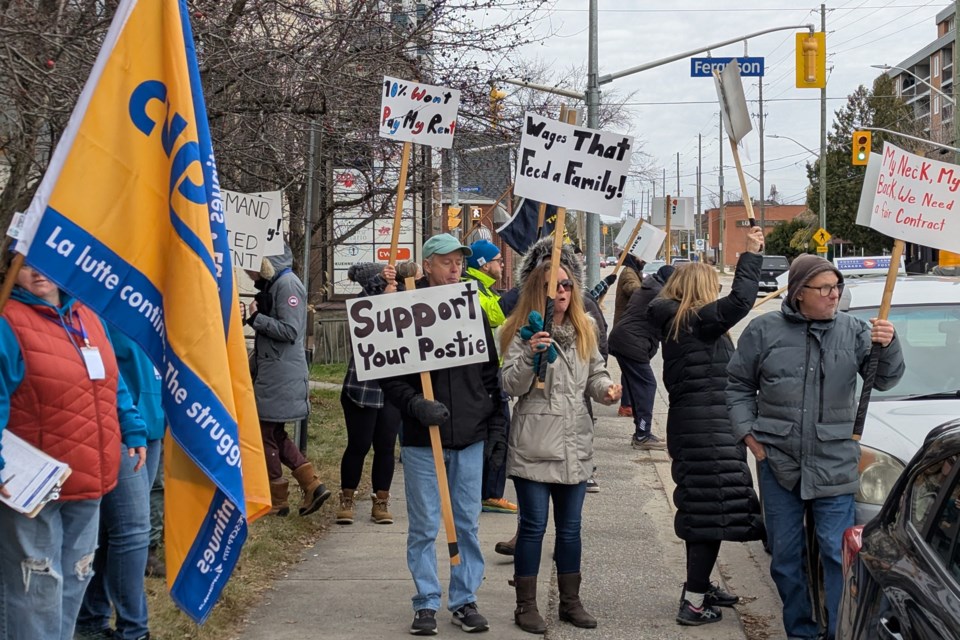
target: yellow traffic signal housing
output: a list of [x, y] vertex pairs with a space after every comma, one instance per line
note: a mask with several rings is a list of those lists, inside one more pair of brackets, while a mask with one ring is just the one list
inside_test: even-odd
[[490, 109], [492, 126], [496, 128], [502, 116], [502, 111], [503, 101], [506, 97], [507, 93], [496, 88], [496, 86], [491, 86], [490, 95]]
[[807, 32], [796, 33], [796, 88], [812, 88], [823, 89], [826, 85], [826, 52], [825, 33], [819, 32], [811, 34]]
[[868, 131], [854, 131], [852, 141], [852, 156], [851, 160], [853, 165], [864, 166], [868, 164], [871, 150], [872, 138], [872, 132]]
[[449, 206], [447, 212], [447, 216], [448, 230], [458, 229], [462, 223], [461, 215], [462, 211], [462, 208], [457, 206]]

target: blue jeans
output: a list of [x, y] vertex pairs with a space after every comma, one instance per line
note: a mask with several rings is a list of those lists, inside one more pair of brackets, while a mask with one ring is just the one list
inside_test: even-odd
[[35, 518], [28, 518], [0, 504], [0, 638], [7, 640], [72, 640], [77, 616], [83, 596], [93, 572], [93, 560], [97, 542], [100, 503], [99, 499], [55, 502], [47, 503]]
[[[783, 603], [783, 618], [785, 631], [790, 638], [816, 638], [819, 631], [808, 593], [808, 580], [805, 560], [804, 513], [805, 502], [800, 496], [799, 482], [792, 492], [784, 489], [776, 479], [768, 463], [759, 463], [759, 477], [767, 532], [772, 555], [770, 572]], [[843, 532], [854, 524], [855, 510], [854, 495], [849, 494], [811, 500], [824, 577], [826, 604], [828, 615], [828, 639], [834, 638], [843, 585], [841, 549]]]
[[[133, 470], [138, 458], [128, 456], [126, 447], [122, 447], [121, 464], [116, 487], [102, 499], [98, 547], [94, 563], [95, 574], [87, 589], [77, 622], [78, 632], [89, 633], [109, 629], [114, 607], [116, 611], [116, 637], [122, 640], [137, 640], [148, 632], [148, 616], [144, 582], [150, 534], [149, 465], [157, 466], [159, 456], [157, 447], [149, 446], [147, 466], [137, 472]], [[155, 450], [151, 457], [150, 449]]]
[[[164, 506], [163, 441], [162, 439], [148, 443], [148, 470], [150, 470], [150, 505], [151, 521], [150, 546], [155, 547], [163, 544]], [[156, 467], [150, 467], [150, 456], [157, 456]]]
[[543, 540], [549, 514], [549, 504], [552, 496], [554, 508], [554, 518], [556, 530], [554, 555], [558, 574], [579, 573], [582, 552], [581, 531], [581, 517], [586, 488], [586, 482], [573, 485], [543, 483], [515, 477], [514, 481], [518, 500], [519, 526], [514, 558], [515, 574], [520, 577], [538, 576]]
[[628, 390], [632, 405], [635, 428], [635, 437], [639, 438], [649, 436], [652, 432], [653, 411], [657, 387], [657, 382], [652, 368], [649, 362], [642, 362], [627, 358], [617, 357], [622, 373], [623, 389]]
[[[408, 521], [407, 560], [417, 591], [413, 599], [413, 610], [427, 609], [440, 610], [441, 587], [438, 575], [436, 543], [441, 521], [439, 490], [431, 447], [402, 447], [402, 454]], [[483, 580], [484, 562], [478, 539], [484, 443], [480, 441], [461, 450], [444, 449], [443, 453], [450, 492], [455, 527], [460, 555], [460, 565], [451, 567], [447, 609], [453, 611], [468, 603], [476, 602], [476, 592]]]

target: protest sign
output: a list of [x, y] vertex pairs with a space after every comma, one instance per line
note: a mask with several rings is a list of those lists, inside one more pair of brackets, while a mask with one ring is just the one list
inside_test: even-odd
[[621, 213], [623, 198], [633, 150], [633, 137], [580, 127], [548, 119], [528, 111], [525, 115], [514, 195], [573, 209], [619, 217]]
[[[672, 231], [683, 230], [694, 230], [696, 205], [694, 197], [671, 197], [671, 218], [669, 226]], [[652, 210], [651, 221], [656, 226], [667, 226], [665, 199], [661, 197], [656, 197], [652, 199], [651, 212]]]
[[358, 381], [362, 381], [484, 362], [490, 359], [491, 345], [487, 344], [485, 327], [475, 282], [465, 282], [456, 284], [418, 289], [387, 295], [356, 298], [347, 303], [348, 322]]
[[614, 240], [614, 245], [622, 249], [627, 245], [632, 234], [640, 218], [636, 218], [627, 216], [624, 221], [617, 235]]
[[263, 257], [283, 254], [282, 214], [282, 192], [278, 191], [255, 194], [244, 194], [222, 189], [228, 240], [235, 268], [259, 270]]
[[[870, 227], [886, 235], [903, 241], [955, 252], [960, 251], [960, 208], [957, 204], [957, 192], [960, 187], [960, 166], [915, 155], [886, 142], [884, 146], [879, 169], [873, 191], [873, 204], [869, 221]], [[876, 160], [871, 157], [870, 165]]]
[[379, 132], [381, 137], [399, 141], [415, 143], [448, 149], [452, 147], [460, 99], [460, 91], [437, 86], [403, 80], [385, 76], [383, 82]]
[[638, 231], [636, 237], [630, 247], [626, 248], [628, 252], [640, 260], [648, 262], [655, 260], [666, 238], [666, 232], [651, 224], [643, 224]]

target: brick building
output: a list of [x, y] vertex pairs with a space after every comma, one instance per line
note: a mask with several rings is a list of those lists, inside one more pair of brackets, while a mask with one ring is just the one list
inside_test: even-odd
[[[724, 207], [725, 228], [722, 243], [724, 256], [723, 264], [727, 266], [735, 266], [739, 255], [745, 248], [749, 224], [745, 207], [742, 201], [728, 201]], [[806, 205], [781, 205], [768, 202], [765, 206], [765, 236], [777, 225], [792, 220], [807, 210]], [[709, 232], [709, 251], [707, 257], [716, 260], [720, 254], [719, 208], [713, 208], [705, 211]], [[759, 203], [755, 202], [753, 206], [758, 223], [760, 218]]]

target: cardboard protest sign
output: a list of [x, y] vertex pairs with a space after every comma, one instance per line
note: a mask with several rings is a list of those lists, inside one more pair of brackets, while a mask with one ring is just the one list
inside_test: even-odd
[[385, 76], [383, 82], [379, 133], [381, 137], [399, 141], [408, 142], [443, 148], [451, 148], [456, 127], [457, 114], [460, 102], [460, 91], [437, 86], [403, 80]]
[[910, 153], [886, 142], [883, 149], [881, 164], [874, 191], [874, 201], [869, 222], [870, 227], [888, 236], [905, 241], [949, 251], [960, 252], [960, 208], [957, 204], [957, 192], [960, 187], [960, 169], [957, 165], [930, 159]]
[[[696, 206], [694, 197], [671, 197], [671, 216], [670, 227], [672, 231], [695, 229], [695, 214]], [[651, 209], [652, 213], [651, 221], [654, 225], [667, 226], [665, 201], [664, 197], [654, 197], [652, 201]]]
[[643, 224], [638, 231], [637, 236], [632, 244], [627, 250], [631, 254], [640, 260], [647, 262], [655, 260], [666, 238], [666, 232], [651, 224]]
[[730, 140], [735, 144], [741, 140], [752, 130], [752, 126], [743, 88], [738, 61], [734, 61], [726, 66], [718, 73], [714, 73], [715, 84], [721, 109], [723, 126]]
[[282, 199], [280, 191], [257, 194], [244, 194], [226, 190], [222, 190], [228, 241], [233, 260], [233, 266], [242, 269], [260, 270], [262, 257], [283, 254], [282, 214]]
[[545, 118], [528, 111], [524, 117], [524, 124], [514, 191], [515, 195], [572, 209], [619, 217], [633, 150], [633, 137], [580, 127]]
[[614, 245], [620, 248], [624, 248], [639, 220], [638, 218], [627, 216], [621, 226], [620, 230], [614, 240]]
[[447, 368], [490, 360], [492, 345], [487, 345], [485, 327], [475, 282], [463, 283], [420, 289], [386, 295], [356, 298], [347, 303], [348, 322], [357, 377], [361, 381]]

